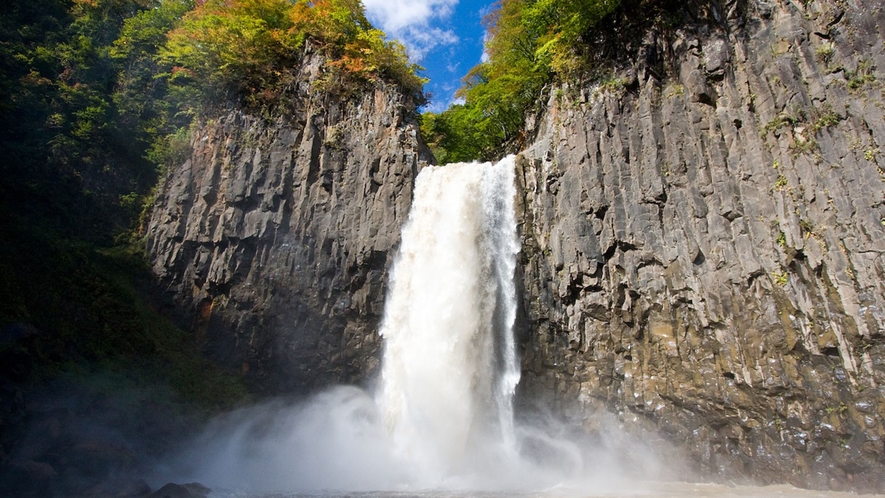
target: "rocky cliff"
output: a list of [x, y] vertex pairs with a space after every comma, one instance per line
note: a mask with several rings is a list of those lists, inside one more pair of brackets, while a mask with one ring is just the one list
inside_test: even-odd
[[358, 91], [330, 93], [321, 56], [308, 52], [299, 74], [297, 87], [290, 90], [289, 112], [271, 120], [232, 109], [205, 123], [193, 134], [191, 157], [170, 172], [158, 196], [149, 228], [149, 250], [154, 272], [207, 353], [223, 365], [244, 372], [260, 390], [271, 393], [298, 391], [335, 382], [355, 382], [367, 378], [378, 365], [380, 343], [376, 327], [382, 313], [386, 273], [410, 205], [413, 181], [420, 167], [433, 158], [418, 138], [414, 104], [395, 88], [381, 83]]
[[[687, 2], [624, 0], [620, 13], [600, 31], [597, 41], [601, 75], [554, 88], [544, 111], [528, 124], [532, 143], [518, 159], [523, 249], [518, 279], [523, 291], [522, 397], [540, 399], [590, 428], [600, 413], [614, 414], [628, 432], [661, 434], [711, 477], [878, 491], [885, 487], [885, 358], [882, 327], [885, 316], [885, 179], [884, 3], [837, 0], [691, 0]], [[189, 160], [171, 171], [160, 193], [148, 231], [153, 270], [208, 353], [229, 367], [246, 373], [267, 392], [289, 392], [336, 382], [370, 379], [379, 362], [377, 327], [382, 311], [386, 276], [410, 204], [413, 181], [422, 164], [433, 161], [419, 139], [411, 102], [384, 85], [351, 97], [323, 93], [322, 59], [311, 55], [303, 66], [291, 113], [270, 120], [231, 109], [196, 130]]]
[[[614, 63], [609, 76], [586, 84], [573, 83], [553, 90], [546, 110], [533, 125], [536, 139], [521, 157], [524, 304], [529, 325], [523, 353], [523, 393], [555, 402], [563, 412], [588, 423], [600, 412], [614, 413], [628, 431], [654, 430], [676, 444], [710, 475], [812, 486], [881, 491], [885, 485], [885, 286], [885, 154], [885, 100], [881, 83], [885, 66], [885, 3], [831, 0], [714, 0], [666, 5], [658, 18], [621, 14], [600, 37], [601, 54]], [[624, 2], [624, 13], [642, 2]]]

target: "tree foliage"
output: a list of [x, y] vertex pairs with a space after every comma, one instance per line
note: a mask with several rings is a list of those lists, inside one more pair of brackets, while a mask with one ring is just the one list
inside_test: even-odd
[[153, 183], [152, 166], [142, 159], [141, 149], [129, 139], [129, 129], [114, 125], [118, 115], [113, 97], [119, 67], [110, 54], [110, 44], [118, 35], [125, 19], [146, 7], [149, 0], [13, 0], [3, 4], [0, 19], [0, 59], [3, 69], [0, 80], [0, 143], [7, 157], [2, 166], [5, 181], [2, 187], [2, 200], [11, 207], [26, 206], [44, 222], [55, 222], [58, 229], [81, 236], [102, 234], [126, 224], [126, 209], [119, 204], [118, 194], [146, 188]]
[[120, 34], [111, 47], [110, 54], [120, 66], [113, 98], [119, 110], [118, 123], [125, 128], [133, 131], [132, 136], [144, 153], [145, 158], [153, 164], [162, 166], [179, 159], [182, 139], [186, 140], [186, 132], [193, 118], [200, 112], [202, 99], [201, 90], [191, 85], [174, 84], [170, 80], [173, 71], [161, 60], [159, 53], [166, 43], [169, 32], [176, 28], [184, 15], [195, 7], [194, 0], [163, 0], [125, 20]]
[[[618, 7], [620, 0], [499, 0], [497, 7], [484, 20], [489, 36], [485, 47], [487, 59], [469, 72], [459, 93], [465, 102], [451, 107], [439, 115], [424, 116], [422, 130], [437, 155], [455, 160], [490, 159], [501, 155], [508, 146], [521, 146], [524, 138], [522, 134], [526, 113], [539, 103], [544, 87], [555, 78], [564, 78], [586, 69], [579, 50], [586, 36], [596, 24]], [[455, 123], [468, 129], [453, 130]]]
[[320, 45], [328, 59], [327, 69], [359, 81], [371, 81], [383, 78], [397, 82], [407, 91], [419, 96], [425, 80], [416, 74], [421, 68], [410, 62], [401, 43], [388, 40], [382, 31], [373, 28], [366, 18], [360, 0], [207, 0], [184, 16], [178, 27], [170, 32], [167, 42], [160, 52], [158, 59], [171, 68], [171, 77], [200, 82], [205, 93], [214, 98], [231, 94], [251, 96], [252, 103], [274, 101], [290, 82], [300, 51], [307, 38]]
[[[129, 99], [119, 96], [121, 74], [149, 73], [139, 66], [151, 57], [129, 58], [116, 55], [114, 41], [125, 33], [127, 20], [153, 10], [158, 3], [148, 0], [8, 0], [0, 3], [0, 172], [0, 286], [0, 329], [6, 338], [0, 345], [0, 380], [26, 386], [64, 374], [92, 368], [119, 372], [136, 382], [166, 384], [182, 399], [212, 408], [222, 398], [233, 401], [245, 394], [241, 383], [212, 366], [189, 340], [188, 334], [153, 312], [134, 283], [145, 284], [148, 271], [126, 254], [99, 248], [112, 245], [115, 234], [128, 227], [142, 197], [156, 182], [155, 165], [144, 156], [149, 139], [134, 119], [125, 119]], [[165, 31], [144, 44], [165, 43]]]

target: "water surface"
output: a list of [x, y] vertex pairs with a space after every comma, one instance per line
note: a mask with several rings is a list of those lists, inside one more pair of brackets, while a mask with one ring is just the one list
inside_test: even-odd
[[851, 493], [799, 489], [789, 485], [755, 486], [731, 486], [707, 483], [655, 482], [641, 482], [633, 484], [608, 487], [604, 486], [593, 491], [564, 487], [559, 487], [542, 491], [505, 491], [428, 491], [418, 492], [400, 491], [344, 493], [245, 495], [216, 493], [211, 496], [247, 498], [682, 498], [817, 498], [857, 498], [861, 496], [872, 498], [885, 498], [885, 494], [875, 494], [859, 495]]

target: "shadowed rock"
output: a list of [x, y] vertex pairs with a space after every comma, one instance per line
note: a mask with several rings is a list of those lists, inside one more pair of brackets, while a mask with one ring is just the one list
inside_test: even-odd
[[155, 492], [150, 494], [145, 498], [206, 498], [211, 493], [210, 489], [198, 483], [178, 484], [170, 483], [165, 485]]
[[414, 176], [432, 157], [418, 136], [413, 104], [395, 88], [378, 83], [350, 99], [315, 90], [322, 58], [308, 50], [301, 72], [301, 82], [292, 89], [293, 110], [272, 121], [233, 110], [205, 123], [194, 133], [190, 158], [170, 172], [157, 199], [149, 229], [149, 248], [155, 273], [199, 343], [217, 361], [248, 376], [257, 388], [270, 393], [290, 392], [333, 383], [363, 380], [378, 369], [380, 341], [376, 330], [383, 309], [387, 272], [410, 206]]

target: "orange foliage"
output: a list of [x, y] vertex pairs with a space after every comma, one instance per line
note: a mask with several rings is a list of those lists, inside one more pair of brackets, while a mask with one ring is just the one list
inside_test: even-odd
[[326, 67], [340, 72], [342, 76], [374, 81], [383, 75], [400, 83], [406, 89], [420, 94], [423, 79], [414, 73], [420, 68], [409, 62], [402, 44], [386, 40], [384, 33], [372, 28], [365, 16], [360, 0], [204, 0], [185, 16], [179, 28], [170, 33], [163, 57], [170, 63], [191, 69], [200, 78], [219, 88], [235, 88], [241, 93], [262, 95], [267, 87], [281, 86], [288, 73], [285, 69], [295, 64], [298, 50], [308, 38], [319, 44], [327, 58]]

